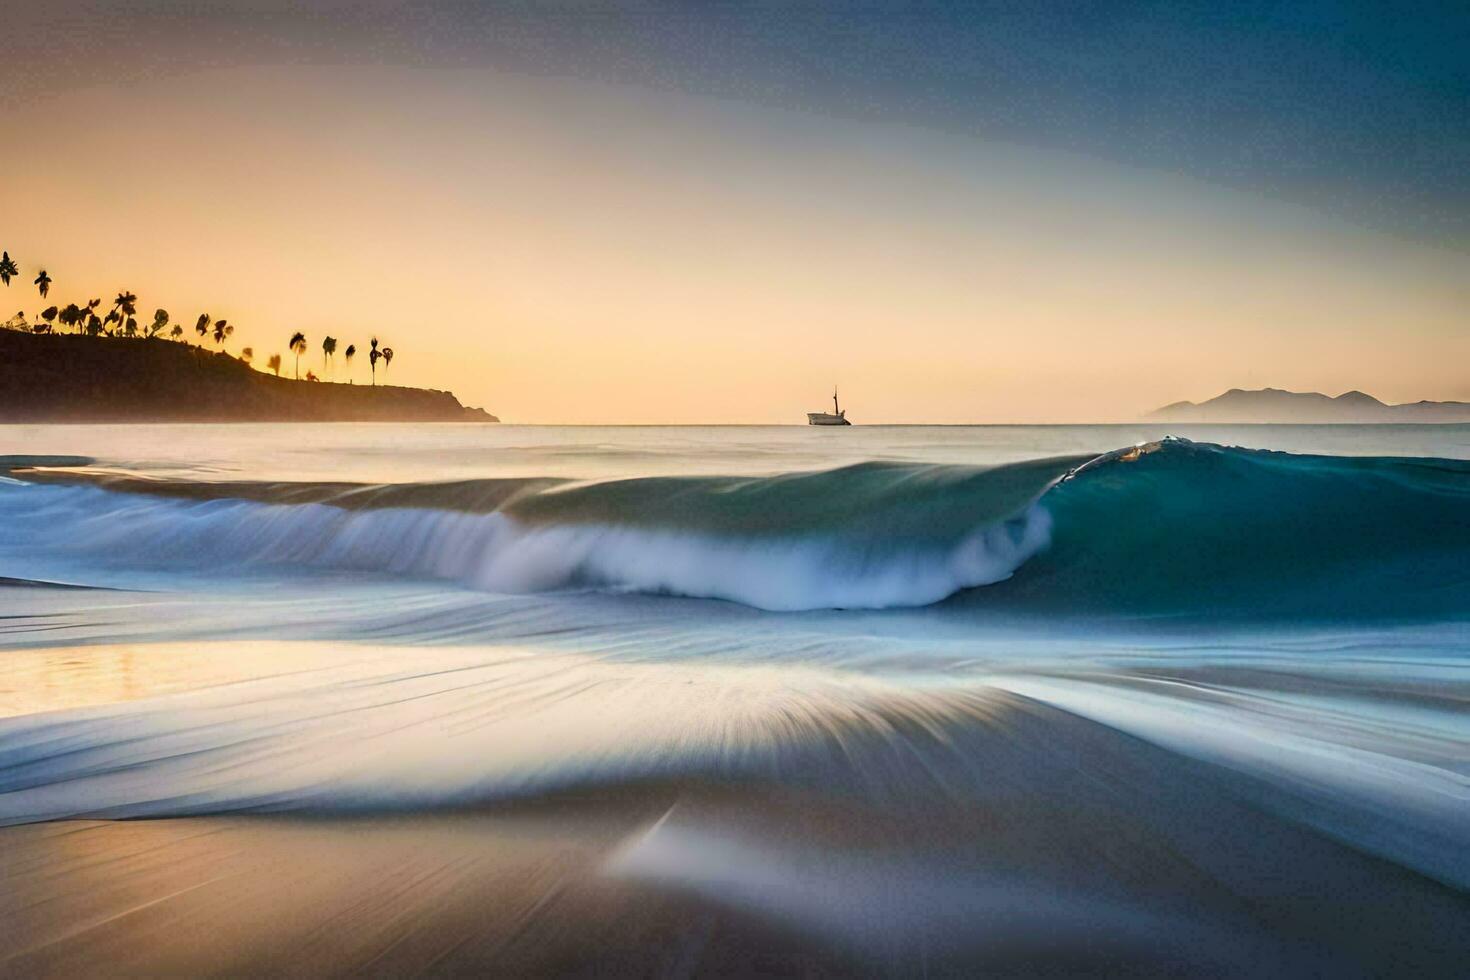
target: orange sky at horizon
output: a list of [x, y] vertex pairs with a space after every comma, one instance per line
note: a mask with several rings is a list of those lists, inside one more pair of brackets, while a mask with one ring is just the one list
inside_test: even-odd
[[0, 243], [23, 268], [0, 302], [33, 315], [43, 306], [29, 281], [43, 264], [56, 281], [49, 301], [61, 304], [133, 289], [144, 320], [160, 305], [188, 330], [202, 311], [238, 325], [226, 348], [254, 347], [258, 367], [299, 328], [309, 336], [307, 364], [320, 373], [322, 335], [357, 348], [356, 381], [366, 383], [368, 337], [396, 348], [391, 382], [447, 389], [509, 421], [587, 423], [801, 422], [840, 382], [850, 416], [861, 422], [1118, 422], [1177, 399], [1203, 400], [1233, 386], [1369, 392], [1385, 400], [1470, 399], [1470, 255], [1363, 230], [1304, 209], [1170, 175], [900, 126], [860, 123], [646, 90], [470, 70], [249, 68], [76, 90], [6, 111], [0, 125], [10, 156], [0, 191]]

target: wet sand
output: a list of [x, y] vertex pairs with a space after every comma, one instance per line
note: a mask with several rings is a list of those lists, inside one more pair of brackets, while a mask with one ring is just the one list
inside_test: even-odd
[[425, 816], [326, 821], [228, 817], [124, 822], [65, 821], [0, 831], [7, 887], [0, 906], [8, 938], [0, 972], [11, 976], [150, 975], [276, 975], [457, 973], [490, 969], [503, 975], [580, 971], [675, 972], [682, 946], [701, 936], [699, 912], [599, 876], [598, 868], [618, 842], [644, 819], [637, 808], [619, 808], [598, 818]]
[[[797, 797], [711, 795], [687, 788], [651, 787], [643, 791], [478, 812], [330, 819], [223, 817], [133, 821], [62, 821], [0, 830], [6, 886], [0, 904], [6, 935], [0, 973], [7, 976], [186, 975], [751, 975], [1161, 973], [1174, 975], [1453, 974], [1467, 952], [1464, 897], [1257, 816], [1220, 839], [1214, 872], [1120, 824], [1083, 827], [1098, 811], [974, 812], [914, 826]], [[1241, 831], [1261, 833], [1236, 873], [1214, 874], [1238, 860]]]
[[[17, 788], [0, 801], [23, 814], [27, 765], [43, 780], [129, 779], [124, 785], [162, 794], [146, 812], [184, 812], [201, 801], [221, 812], [164, 819], [61, 819], [0, 827], [0, 975], [24, 977], [207, 975], [1016, 975], [1098, 973], [1149, 975], [1454, 975], [1470, 957], [1470, 898], [1463, 892], [1314, 828], [1247, 775], [1192, 759], [1015, 693], [983, 687], [899, 690], [830, 672], [625, 663], [507, 650], [397, 648], [314, 643], [176, 643], [6, 650], [0, 714], [45, 723], [3, 749]], [[590, 785], [563, 791], [530, 784], [499, 800], [394, 804], [390, 794], [349, 813], [304, 782], [281, 813], [230, 812], [229, 797], [189, 799], [222, 771], [270, 772], [288, 758], [262, 740], [290, 709], [348, 715], [350, 739], [314, 742], [343, 760], [312, 777], [331, 781], [414, 739], [427, 739], [423, 759], [488, 772], [494, 750], [535, 759], [539, 749], [506, 740], [548, 741], [549, 759], [604, 748], [692, 758], [691, 771], [658, 779], [615, 764]], [[180, 750], [148, 740], [212, 732], [231, 718], [258, 756], [188, 744], [198, 767], [168, 776]]]
[[[69, 820], [0, 828], [2, 976], [207, 975], [955, 975], [1120, 974], [1147, 975], [1454, 975], [1470, 955], [1466, 895], [1242, 803], [1226, 775], [1187, 768], [1097, 726], [1058, 724], [1044, 712], [1009, 727], [1009, 737], [974, 761], [994, 780], [985, 799], [939, 793], [859, 797], [822, 787], [649, 783], [463, 810], [334, 817], [263, 815], [117, 821]], [[1067, 735], [1049, 751], [1035, 741]]]
[[[35, 647], [0, 651], [0, 718], [125, 703], [192, 692], [222, 685], [289, 675], [363, 661], [364, 651], [335, 643], [201, 642], [119, 643], [57, 647]], [[24, 617], [32, 632], [39, 617]]]

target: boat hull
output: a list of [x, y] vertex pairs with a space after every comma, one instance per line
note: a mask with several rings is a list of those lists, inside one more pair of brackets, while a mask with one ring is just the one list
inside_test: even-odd
[[810, 425], [825, 426], [847, 426], [852, 424], [845, 417], [845, 413], [836, 415], [829, 413], [808, 413], [808, 422]]

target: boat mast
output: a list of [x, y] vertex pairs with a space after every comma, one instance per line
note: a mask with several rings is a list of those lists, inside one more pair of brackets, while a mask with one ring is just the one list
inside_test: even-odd
[[837, 386], [834, 385], [834, 415], [841, 415], [838, 405], [838, 399]]

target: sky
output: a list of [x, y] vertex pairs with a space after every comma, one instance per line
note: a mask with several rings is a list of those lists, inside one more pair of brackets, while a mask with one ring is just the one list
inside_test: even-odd
[[446, 389], [511, 421], [561, 423], [800, 422], [839, 385], [857, 422], [1119, 422], [1178, 399], [1202, 400], [1233, 386], [1369, 392], [1390, 401], [1470, 397], [1470, 11], [1427, 3], [1410, 19], [1381, 4], [771, 4], [175, 3], [58, 1], [0, 14], [0, 89], [9, 94], [0, 113], [0, 243], [30, 274], [0, 292], [0, 311], [41, 308], [29, 279], [44, 265], [60, 303], [130, 290], [188, 324], [202, 311], [238, 325], [225, 349], [252, 346], [261, 362], [301, 329], [312, 347], [302, 364], [322, 374], [321, 337], [364, 348], [373, 335], [396, 350], [390, 382]]

